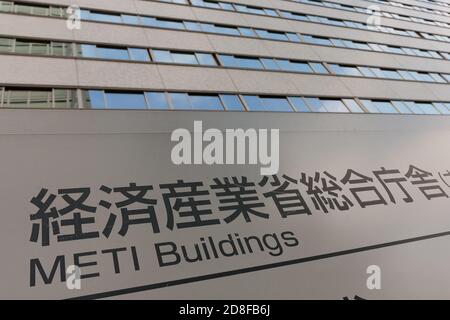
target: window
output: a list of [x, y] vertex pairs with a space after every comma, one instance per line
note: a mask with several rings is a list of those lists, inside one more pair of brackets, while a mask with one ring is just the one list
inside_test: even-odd
[[287, 99], [283, 97], [284, 98], [278, 97], [260, 97], [260, 101], [261, 100], [263, 105], [267, 110], [268, 111], [278, 111], [289, 112], [293, 111]]
[[221, 101], [218, 96], [214, 95], [199, 95], [191, 94], [189, 96], [192, 107], [192, 109], [197, 110], [222, 110], [224, 109], [222, 105]]
[[391, 101], [381, 101], [361, 100], [361, 101], [366, 109], [371, 113], [398, 113], [398, 112], [395, 108], [390, 102]]
[[373, 72], [371, 68], [365, 67], [358, 67], [358, 70], [364, 75], [362, 76], [369, 77], [377, 77], [377, 75]]
[[322, 103], [320, 99], [316, 98], [305, 98], [305, 100], [313, 112], [327, 112], [327, 110], [323, 104]]
[[415, 79], [410, 72], [409, 72], [405, 70], [400, 70], [398, 71], [400, 75], [401, 75], [403, 79], [408, 80], [415, 81]]
[[235, 56], [234, 59], [236, 66], [241, 68], [258, 69], [263, 69], [263, 66], [260, 60], [257, 58], [243, 57]]
[[185, 27], [182, 21], [177, 20], [163, 19], [156, 19], [156, 26], [158, 27], [170, 29], [178, 29], [182, 30], [186, 28]]
[[310, 111], [303, 99], [299, 97], [289, 97], [289, 100], [294, 107], [294, 109], [298, 112], [310, 112]]
[[188, 30], [193, 31], [201, 31], [201, 27], [199, 23], [194, 22], [184, 21], [185, 28]]
[[4, 1], [0, 1], [0, 12], [11, 12], [13, 7], [13, 3], [11, 2]]
[[56, 42], [52, 42], [51, 45], [51, 50], [50, 54], [58, 56], [72, 56], [72, 45], [67, 43]]
[[400, 113], [405, 114], [409, 114], [413, 113], [411, 111], [404, 102], [400, 101], [392, 101], [392, 103]]
[[4, 38], [0, 38], [0, 52], [12, 52], [13, 48], [13, 39]]
[[48, 15], [49, 9], [49, 7], [32, 5], [24, 4], [16, 4], [14, 7], [14, 12], [16, 13], [25, 14], [44, 15]]
[[255, 35], [254, 31], [250, 28], [238, 27], [240, 28], [238, 28], [241, 35], [249, 37], [255, 37]]
[[172, 63], [173, 61], [172, 56], [170, 52], [171, 51], [163, 50], [152, 50], [153, 57], [155, 62], [156, 62]]
[[173, 108], [176, 109], [191, 109], [191, 104], [190, 104], [188, 95], [184, 93], [171, 93], [169, 94], [171, 99]]
[[282, 70], [289, 71], [294, 71], [298, 72], [311, 73], [312, 71], [311, 67], [306, 63], [302, 62], [295, 62], [287, 60], [279, 59], [278, 58], [277, 62]]
[[137, 61], [150, 61], [149, 54], [147, 49], [134, 48], [130, 48], [128, 49], [131, 59]]
[[169, 106], [166, 94], [162, 92], [147, 92], [145, 93], [147, 100], [150, 109], [161, 109], [159, 110], [169, 109]]
[[96, 46], [94, 45], [90, 45], [82, 44], [80, 49], [81, 56], [85, 57], [96, 58], [97, 56], [96, 50]]
[[404, 53], [403, 52], [403, 50], [399, 47], [390, 46], [386, 45], [380, 45], [381, 48], [386, 52], [400, 54]]
[[294, 111], [290, 105], [287, 99], [283, 97], [271, 97], [267, 96], [265, 97], [245, 95], [243, 97], [249, 111], [272, 111], [289, 112]]
[[198, 62], [194, 54], [190, 53], [174, 52], [172, 52], [172, 58], [175, 63], [184, 64], [198, 64]]
[[105, 92], [106, 96], [107, 106], [110, 109], [146, 109], [147, 107], [143, 93], [125, 92]]
[[414, 113], [423, 114], [439, 114], [439, 113], [436, 109], [431, 103], [425, 102], [406, 102], [407, 105], [412, 109]]
[[104, 92], [99, 90], [90, 90], [86, 92], [85, 103], [85, 107], [88, 108], [99, 109], [103, 109], [106, 107], [105, 102]]
[[208, 65], [218, 65], [212, 54], [202, 53], [173, 52], [166, 50], [152, 50], [155, 62], [175, 63], [184, 64], [190, 64], [197, 65], [195, 64]]
[[450, 114], [450, 110], [444, 105], [446, 104], [440, 103], [433, 103], [434, 106], [440, 113], [448, 115]]
[[9, 108], [74, 108], [76, 105], [75, 95], [73, 90], [59, 89], [33, 89], [11, 88], [6, 88], [4, 92], [3, 106]]
[[15, 47], [15, 51], [16, 53], [25, 54], [29, 54], [30, 52], [30, 43], [25, 41], [20, 40], [16, 40]]
[[73, 108], [77, 107], [76, 102], [74, 98], [75, 94], [74, 90], [56, 89], [53, 90], [54, 102], [54, 108], [62, 109], [63, 108]]
[[364, 112], [361, 108], [356, 102], [355, 100], [351, 99], [345, 99], [341, 100], [343, 101], [349, 110], [353, 113], [362, 113]]
[[121, 17], [122, 17], [122, 21], [126, 24], [138, 25], [139, 24], [139, 20], [137, 16], [128, 15], [124, 14], [122, 14]]
[[243, 57], [239, 56], [225, 55], [219, 55], [219, 58], [223, 66], [228, 67], [237, 67], [241, 68], [258, 69], [263, 69], [263, 65], [259, 58]]
[[321, 37], [317, 37], [308, 35], [304, 35], [303, 37], [304, 41], [309, 43], [323, 45], [331, 46], [332, 45], [331, 41], [327, 38]]
[[195, 55], [197, 59], [201, 65], [207, 65], [216, 66], [217, 64], [217, 63], [213, 55], [212, 54], [202, 53], [196, 53]]
[[127, 49], [123, 48], [118, 48], [104, 47], [98, 46], [96, 51], [98, 59], [99, 58], [117, 60], [129, 60], [129, 55]]
[[320, 63], [309, 63], [310, 67], [311, 66], [315, 73], [324, 74], [328, 74], [328, 72], [324, 66]]
[[329, 99], [320, 99], [322, 104], [328, 112], [343, 113], [348, 113], [349, 111], [345, 106], [341, 100]]
[[30, 91], [29, 94], [29, 103], [28, 107], [31, 108], [47, 108], [51, 107], [52, 103], [52, 92], [50, 91], [41, 91], [35, 90], [37, 91]]
[[118, 14], [102, 13], [102, 12], [91, 11], [89, 16], [91, 20], [103, 22], [118, 23], [122, 23], [121, 16]]
[[422, 72], [410, 71], [408, 72], [416, 79], [414, 80], [421, 81], [430, 82], [434, 82], [430, 75], [426, 73]]
[[340, 65], [334, 64], [329, 64], [330, 67], [333, 72], [338, 75], [357, 76], [361, 76], [361, 74], [358, 70], [357, 67], [347, 66]]
[[398, 112], [395, 108], [390, 102], [391, 101], [372, 101], [372, 104], [377, 108], [380, 113], [398, 113]]
[[435, 73], [429, 73], [430, 77], [436, 82], [440, 83], [444, 83], [446, 82], [439, 74]]
[[366, 50], [370, 49], [368, 45], [364, 43], [355, 41], [347, 40], [342, 40], [342, 41], [347, 47], [355, 49], [359, 49]]
[[303, 21], [309, 21], [308, 17], [302, 14], [291, 12], [285, 11], [281, 11], [282, 16], [293, 19]]
[[402, 79], [402, 78], [396, 70], [388, 69], [380, 69], [382, 77], [390, 79]]
[[240, 35], [239, 30], [236, 28], [226, 26], [222, 26], [211, 24], [202, 24], [202, 26], [203, 30], [207, 32], [224, 34], [229, 35]]
[[287, 36], [290, 41], [295, 42], [301, 42], [300, 38], [297, 34], [291, 33], [286, 33]]
[[50, 43], [42, 42], [30, 42], [31, 50], [31, 54], [40, 55], [47, 55], [50, 53], [49, 46], [50, 48]]
[[265, 69], [270, 70], [279, 70], [279, 68], [278, 64], [277, 64], [275, 59], [263, 58], [261, 59], [260, 59], [263, 64]]
[[285, 41], [289, 39], [287, 37], [285, 33], [272, 31], [257, 29], [256, 32], [259, 37], [266, 39], [277, 40], [281, 40]]
[[234, 95], [224, 94], [222, 95], [220, 95], [221, 101], [222, 100], [224, 107], [225, 105], [226, 110], [233, 111], [242, 111], [245, 109], [244, 108], [238, 96]]
[[27, 90], [12, 90], [8, 92], [7, 91], [7, 95], [9, 92], [9, 100], [6, 106], [12, 108], [26, 108], [28, 105], [28, 101], [29, 91]]

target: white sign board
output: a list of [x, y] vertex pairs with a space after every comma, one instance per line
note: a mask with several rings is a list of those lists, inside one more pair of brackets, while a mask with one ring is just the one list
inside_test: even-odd
[[[0, 226], [0, 249], [2, 265], [0, 276], [0, 298], [78, 298], [223, 299], [329, 299], [450, 298], [450, 128], [445, 117], [354, 115], [307, 115], [196, 113], [96, 111], [5, 111], [0, 121], [0, 204], [2, 219]], [[177, 128], [192, 128], [193, 121], [201, 119], [205, 128], [280, 128], [280, 170], [276, 176], [262, 177], [257, 165], [172, 165], [170, 133]]]

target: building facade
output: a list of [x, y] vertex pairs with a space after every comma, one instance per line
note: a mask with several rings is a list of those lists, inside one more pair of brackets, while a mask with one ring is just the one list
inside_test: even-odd
[[[375, 1], [338, 2], [322, 1], [254, 1], [237, 2], [187, 1], [60, 1], [44, 3], [33, 1], [2, 1], [0, 8], [2, 16], [2, 107], [181, 109], [261, 111], [407, 113], [448, 114], [450, 71], [449, 7], [431, 2], [412, 3]], [[69, 25], [77, 13], [66, 13], [69, 5], [77, 5], [81, 10], [80, 28]]]

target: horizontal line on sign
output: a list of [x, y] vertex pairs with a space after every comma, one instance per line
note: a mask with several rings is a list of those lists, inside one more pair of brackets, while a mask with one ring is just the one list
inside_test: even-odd
[[382, 248], [395, 246], [409, 243], [422, 241], [441, 237], [450, 236], [450, 231], [443, 232], [411, 238], [389, 242], [367, 246], [351, 249], [329, 253], [307, 257], [280, 262], [234, 270], [210, 274], [181, 279], [128, 288], [92, 294], [71, 298], [68, 300], [77, 300], [98, 299], [146, 291], [192, 283], [215, 279], [227, 277], [235, 275], [244, 274], [258, 271], [271, 269], [314, 261], [320, 260], [362, 252], [374, 250]]

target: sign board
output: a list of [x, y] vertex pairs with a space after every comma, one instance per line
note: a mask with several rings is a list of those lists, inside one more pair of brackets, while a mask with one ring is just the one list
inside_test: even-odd
[[[289, 114], [192, 112], [81, 111], [4, 110], [0, 122], [0, 204], [2, 219], [0, 226], [0, 249], [2, 265], [0, 276], [0, 298], [51, 299], [80, 298], [206, 299], [369, 299], [450, 298], [450, 126], [446, 117], [420, 116]], [[177, 128], [192, 128], [194, 120], [202, 120], [205, 128], [280, 128], [280, 168], [277, 175], [264, 177], [255, 165], [174, 165], [171, 161], [171, 132]], [[78, 285], [76, 271], [82, 274]]]

